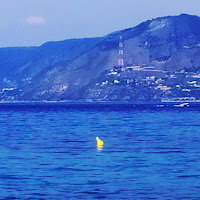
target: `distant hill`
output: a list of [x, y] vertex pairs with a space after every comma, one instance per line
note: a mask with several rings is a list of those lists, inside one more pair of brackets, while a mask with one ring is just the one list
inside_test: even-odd
[[[140, 100], [151, 101], [159, 101], [165, 98], [193, 97], [197, 100], [198, 96], [193, 89], [191, 94], [180, 92], [179, 84], [183, 91], [192, 85], [185, 84], [193, 80], [197, 86], [199, 80], [197, 76], [200, 69], [200, 17], [183, 14], [179, 16], [171, 16], [158, 18], [144, 22], [135, 27], [112, 33], [103, 37], [96, 38], [74, 39], [56, 42], [49, 42], [37, 47], [0, 48], [0, 89], [1, 93], [0, 100], [53, 100], [84, 101], [136, 101]], [[118, 61], [119, 39], [122, 36], [124, 55], [125, 71], [117, 67]], [[192, 75], [188, 75], [185, 73], [194, 73], [195, 80], [191, 79]], [[182, 75], [178, 76], [172, 74], [182, 72]], [[165, 86], [172, 89], [168, 89], [160, 86]], [[136, 69], [138, 65], [140, 69]], [[162, 83], [158, 81], [160, 78]], [[174, 80], [173, 76], [177, 77]], [[154, 70], [147, 70], [148, 68]]]

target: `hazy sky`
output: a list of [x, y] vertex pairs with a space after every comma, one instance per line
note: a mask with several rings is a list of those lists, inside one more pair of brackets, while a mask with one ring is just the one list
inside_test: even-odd
[[102, 36], [111, 32], [127, 28], [133, 27], [146, 20], [158, 17], [170, 15], [177, 15], [184, 13], [200, 16], [200, 0], [0, 0], [0, 47], [15, 46], [23, 46], [40, 45], [47, 41], [53, 41], [62, 40], [70, 38], [91, 37]]

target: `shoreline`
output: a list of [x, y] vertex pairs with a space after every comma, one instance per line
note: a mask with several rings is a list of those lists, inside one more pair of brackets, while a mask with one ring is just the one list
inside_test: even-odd
[[172, 100], [168, 99], [170, 100], [153, 101], [66, 101], [68, 100], [60, 101], [48, 101], [44, 100], [40, 101], [0, 101], [0, 104], [27, 104], [31, 103], [46, 104], [52, 103], [51, 104], [67, 103], [76, 104], [154, 104], [171, 103], [200, 103], [200, 100]]
[[138, 101], [130, 102], [110, 101], [6, 101], [0, 102], [0, 108], [60, 108], [89, 108], [87, 109], [94, 108], [103, 108], [120, 109], [139, 108], [166, 108], [187, 107], [200, 107], [200, 101], [173, 101], [167, 100], [169, 101], [152, 102]]

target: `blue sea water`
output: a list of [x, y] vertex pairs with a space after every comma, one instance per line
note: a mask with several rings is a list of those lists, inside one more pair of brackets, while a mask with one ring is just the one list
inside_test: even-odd
[[[174, 199], [195, 200], [200, 199], [200, 107], [176, 108], [172, 106], [159, 108], [154, 106], [112, 105], [59, 105], [53, 105], [44, 106], [32, 105], [25, 106], [7, 105], [0, 105], [0, 199], [49, 199], [53, 200], [62, 199], [156, 199]], [[96, 149], [96, 135], [104, 141], [104, 148]]]

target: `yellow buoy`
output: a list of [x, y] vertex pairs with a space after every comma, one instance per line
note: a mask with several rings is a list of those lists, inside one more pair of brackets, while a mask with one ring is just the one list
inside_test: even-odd
[[103, 147], [104, 142], [103, 141], [98, 138], [100, 137], [96, 137], [97, 142], [96, 146], [97, 144], [97, 147]]

